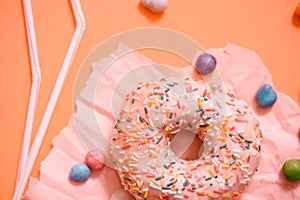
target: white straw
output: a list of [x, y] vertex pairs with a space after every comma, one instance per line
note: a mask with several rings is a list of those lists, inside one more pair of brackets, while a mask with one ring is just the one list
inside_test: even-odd
[[42, 143], [50, 120], [56, 103], [64, 81], [71, 63], [75, 54], [85, 29], [85, 21], [84, 17], [79, 0], [71, 0], [73, 10], [76, 21], [76, 28], [70, 45], [58, 77], [56, 82], [51, 96], [47, 106], [46, 110], [31, 148], [29, 156], [26, 162], [26, 164], [16, 188], [13, 198], [13, 200], [17, 200], [21, 199], [29, 177], [35, 161]]
[[26, 25], [27, 34], [27, 38], [29, 50], [31, 64], [32, 82], [31, 87], [30, 98], [28, 106], [26, 122], [23, 138], [23, 142], [19, 160], [19, 164], [17, 178], [17, 184], [21, 174], [24, 169], [26, 160], [28, 155], [30, 145], [32, 130], [36, 108], [37, 102], [38, 100], [41, 77], [39, 61], [37, 46], [36, 39], [34, 24], [32, 12], [31, 4], [30, 0], [24, 0], [24, 9]]

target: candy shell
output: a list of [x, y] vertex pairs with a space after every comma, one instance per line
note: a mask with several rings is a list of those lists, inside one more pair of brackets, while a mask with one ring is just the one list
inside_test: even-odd
[[206, 53], [202, 53], [197, 59], [195, 65], [196, 69], [200, 74], [205, 76], [206, 75], [212, 71], [215, 70], [217, 62], [216, 61], [215, 57], [213, 55]]
[[95, 149], [90, 151], [86, 154], [85, 159], [85, 164], [86, 164], [93, 170], [98, 170], [102, 168], [105, 162], [105, 157], [102, 151], [98, 149]]
[[285, 176], [289, 181], [295, 181], [300, 180], [300, 159], [292, 159], [287, 161], [286, 161], [283, 166], [282, 168]]
[[274, 90], [271, 85], [267, 84], [266, 84], [262, 86], [261, 86], [257, 92], [256, 95], [256, 101], [260, 107], [265, 108], [272, 106], [276, 101], [277, 99], [277, 95], [275, 91]]
[[89, 178], [91, 171], [89, 167], [85, 164], [78, 164], [74, 165], [71, 169], [70, 175], [70, 179], [76, 182], [81, 182], [85, 181]]

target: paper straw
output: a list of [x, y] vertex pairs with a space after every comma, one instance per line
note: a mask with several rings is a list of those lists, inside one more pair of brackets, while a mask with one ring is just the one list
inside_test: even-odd
[[17, 185], [13, 198], [13, 200], [17, 200], [21, 199], [23, 193], [25, 188], [32, 169], [42, 143], [50, 120], [56, 103], [58, 98], [66, 76], [79, 44], [85, 29], [85, 21], [84, 17], [79, 0], [71, 0], [72, 7], [74, 14], [76, 22], [76, 28], [70, 45], [67, 54], [65, 58], [61, 69], [50, 98], [46, 110], [31, 148], [29, 156], [26, 162], [24, 170]]
[[24, 0], [24, 9], [26, 25], [27, 34], [27, 38], [29, 50], [31, 65], [32, 80], [31, 87], [30, 98], [28, 106], [26, 122], [23, 138], [23, 142], [19, 160], [19, 164], [17, 178], [17, 184], [21, 174], [25, 166], [25, 164], [28, 154], [30, 145], [32, 130], [36, 108], [37, 102], [38, 100], [41, 77], [39, 61], [37, 46], [36, 39], [34, 24], [32, 12], [31, 4], [30, 0]]

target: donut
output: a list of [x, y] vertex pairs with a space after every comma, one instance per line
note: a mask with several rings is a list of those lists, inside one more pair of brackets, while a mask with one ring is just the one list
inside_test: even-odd
[[[175, 199], [238, 199], [250, 182], [253, 175], [257, 170], [260, 160], [262, 133], [259, 127], [259, 123], [255, 118], [246, 102], [236, 98], [232, 91], [220, 87], [208, 86], [203, 80], [197, 81], [189, 77], [169, 79], [164, 78], [160, 80], [141, 83], [131, 92], [125, 98], [111, 138], [111, 151], [114, 166], [118, 173], [124, 187], [138, 200]], [[181, 131], [187, 131], [193, 133], [202, 142], [197, 159], [185, 159], [175, 153], [172, 142]], [[216, 100], [213, 96], [217, 89], [222, 95], [222, 99]]]

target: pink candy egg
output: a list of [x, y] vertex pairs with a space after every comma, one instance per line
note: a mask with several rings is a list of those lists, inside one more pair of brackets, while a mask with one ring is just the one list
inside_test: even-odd
[[164, 11], [164, 10], [168, 5], [168, 0], [142, 0], [142, 4], [147, 8], [154, 13], [159, 13]]
[[102, 168], [105, 162], [105, 157], [102, 151], [98, 149], [95, 149], [90, 151], [86, 154], [85, 159], [85, 164], [86, 164], [93, 170], [97, 170]]

